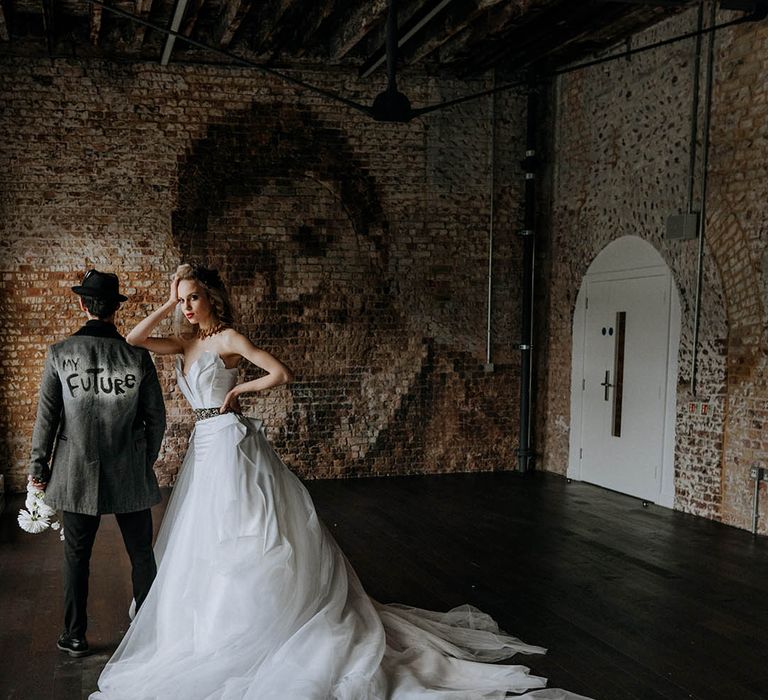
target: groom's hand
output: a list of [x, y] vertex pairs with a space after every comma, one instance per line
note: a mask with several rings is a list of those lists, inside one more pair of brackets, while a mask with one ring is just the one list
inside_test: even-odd
[[28, 479], [35, 487], [39, 489], [44, 491], [47, 485], [47, 482], [45, 482], [41, 481], [34, 477], [30, 476], [29, 475]]

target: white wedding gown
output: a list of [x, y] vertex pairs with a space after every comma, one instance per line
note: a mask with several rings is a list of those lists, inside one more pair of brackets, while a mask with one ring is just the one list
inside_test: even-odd
[[[544, 649], [526, 644], [500, 631], [491, 618], [469, 605], [442, 614], [399, 605], [381, 605], [367, 596], [349, 562], [318, 518], [308, 492], [272, 449], [259, 421], [229, 413], [196, 422], [179, 480], [170, 499], [155, 547], [158, 570], [152, 589], [102, 674], [91, 700], [458, 700], [504, 698], [507, 691], [519, 693], [544, 686], [546, 679], [529, 675], [526, 666], [490, 664], [518, 653], [544, 653]], [[193, 408], [218, 407], [236, 381], [237, 371], [226, 369], [217, 354], [204, 353], [189, 369], [187, 378], [177, 364], [178, 384]], [[521, 697], [554, 700], [580, 698], [561, 690], [537, 690]]]

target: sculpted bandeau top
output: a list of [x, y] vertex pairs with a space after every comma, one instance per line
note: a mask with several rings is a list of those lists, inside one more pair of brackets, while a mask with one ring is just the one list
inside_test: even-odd
[[237, 383], [238, 368], [227, 369], [219, 355], [209, 351], [204, 351], [200, 357], [188, 367], [184, 373], [182, 356], [177, 356], [176, 365], [178, 384], [183, 394], [193, 408], [209, 408], [218, 407], [222, 405], [227, 394]]

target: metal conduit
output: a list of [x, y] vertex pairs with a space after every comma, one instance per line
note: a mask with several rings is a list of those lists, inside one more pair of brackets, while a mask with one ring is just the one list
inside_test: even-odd
[[697, 34], [695, 43], [693, 72], [692, 77], [693, 82], [690, 121], [691, 125], [689, 139], [689, 147], [690, 151], [689, 160], [687, 196], [687, 213], [693, 213], [693, 203], [697, 150], [698, 123], [701, 56], [704, 7], [701, 3], [698, 8], [697, 19]]
[[[490, 98], [490, 110], [489, 123], [490, 133], [489, 156], [489, 210], [488, 257], [487, 286], [487, 319], [486, 342], [486, 371], [490, 371], [492, 358], [492, 301], [493, 279], [494, 231], [495, 203], [495, 94], [491, 93]], [[492, 74], [492, 87], [495, 88], [496, 76], [495, 69]]]
[[533, 375], [532, 369], [533, 353], [532, 343], [533, 335], [533, 319], [535, 247], [535, 222], [536, 217], [535, 198], [536, 194], [535, 183], [537, 164], [536, 151], [537, 97], [535, 84], [531, 83], [527, 98], [526, 154], [523, 163], [525, 183], [524, 199], [525, 203], [524, 218], [524, 227], [519, 233], [523, 241], [521, 307], [521, 339], [519, 347], [521, 355], [519, 437], [518, 462], [518, 471], [527, 472], [533, 468], [535, 454], [533, 449], [532, 426], [533, 401], [532, 397]]
[[[705, 98], [704, 120], [702, 142], [702, 172], [700, 194], [700, 218], [698, 224], [698, 250], [692, 347], [690, 390], [692, 398], [697, 396], [698, 351], [700, 327], [700, 312], [703, 277], [703, 263], [706, 227], [706, 214], [707, 178], [709, 147], [709, 137], [711, 118], [711, 108], [713, 88], [715, 34], [711, 33], [708, 47]], [[716, 3], [712, 1], [710, 11], [710, 27], [714, 26], [717, 8]]]

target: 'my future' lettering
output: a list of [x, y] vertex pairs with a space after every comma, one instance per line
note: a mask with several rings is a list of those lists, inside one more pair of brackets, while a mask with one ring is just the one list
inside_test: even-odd
[[92, 393], [96, 395], [102, 394], [107, 395], [118, 395], [125, 394], [127, 390], [133, 389], [136, 385], [136, 376], [131, 373], [120, 375], [104, 375], [107, 369], [100, 367], [88, 368], [80, 373], [76, 372], [66, 376], [66, 384], [72, 398], [76, 398], [80, 392], [85, 394]]

